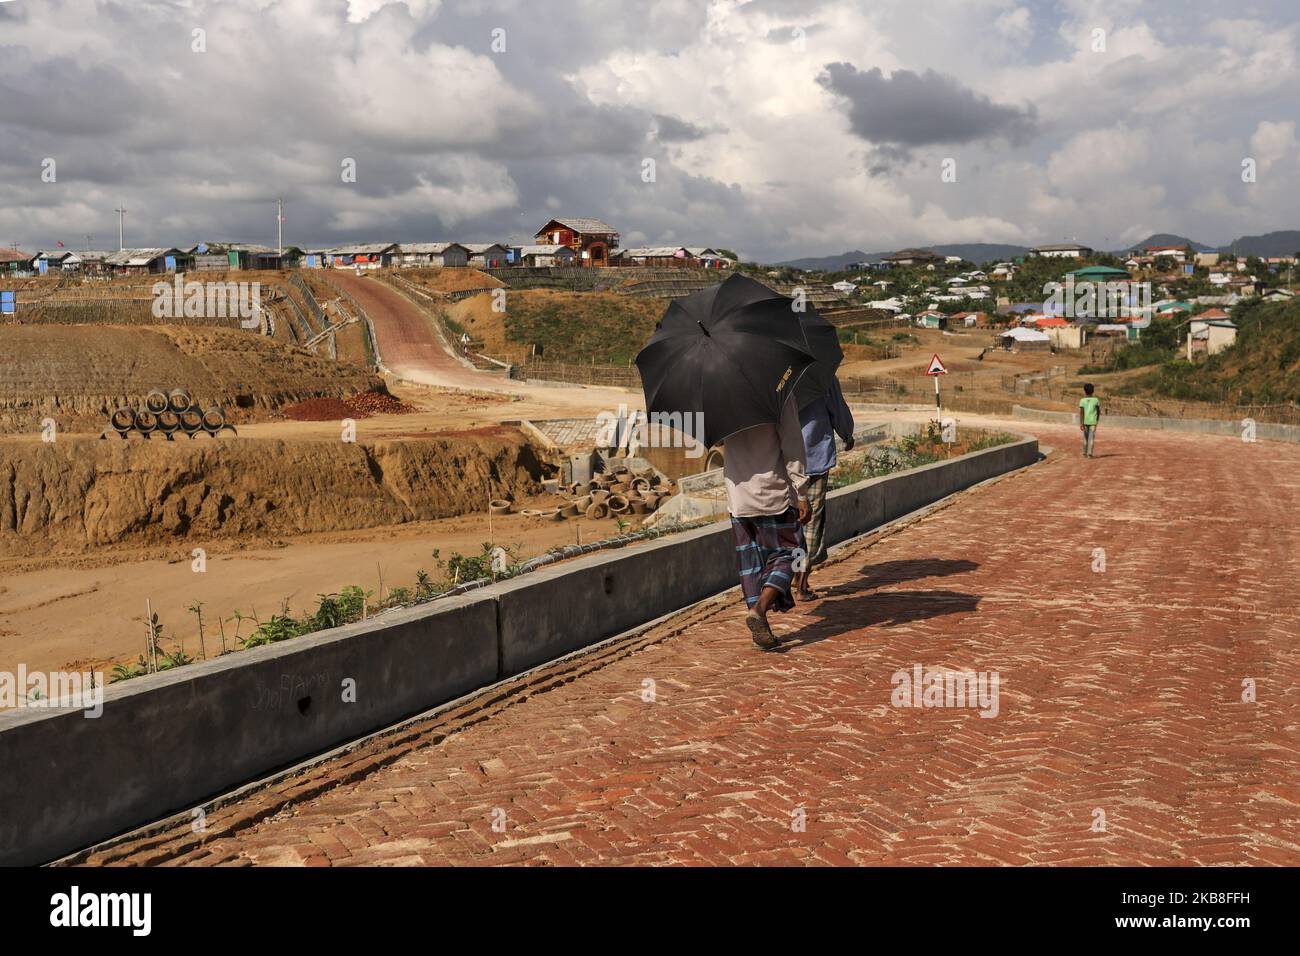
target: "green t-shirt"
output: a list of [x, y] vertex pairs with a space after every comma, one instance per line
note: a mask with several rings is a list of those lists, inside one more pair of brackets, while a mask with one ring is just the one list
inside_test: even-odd
[[1080, 400], [1079, 406], [1082, 411], [1082, 425], [1097, 425], [1099, 421], [1100, 407], [1099, 399], [1092, 396], [1086, 396]]

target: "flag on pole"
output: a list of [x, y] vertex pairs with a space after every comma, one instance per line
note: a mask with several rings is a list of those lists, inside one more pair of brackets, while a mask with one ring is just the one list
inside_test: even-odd
[[61, 241], [57, 241], [57, 247], [60, 248], [64, 248], [65, 244]]

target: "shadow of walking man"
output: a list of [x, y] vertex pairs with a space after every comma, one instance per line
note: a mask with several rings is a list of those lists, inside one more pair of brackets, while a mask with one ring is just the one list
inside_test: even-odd
[[803, 629], [803, 633], [786, 638], [781, 651], [797, 648], [836, 636], [847, 630], [880, 626], [889, 628], [945, 615], [976, 611], [982, 596], [951, 590], [916, 590], [878, 591], [883, 586], [929, 578], [966, 573], [979, 567], [978, 563], [963, 559], [928, 558], [891, 561], [863, 566], [861, 579], [852, 583], [825, 588], [823, 599], [810, 612], [823, 621]]

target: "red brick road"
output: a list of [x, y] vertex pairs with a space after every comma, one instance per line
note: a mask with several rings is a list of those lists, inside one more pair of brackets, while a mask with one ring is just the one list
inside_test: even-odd
[[[1061, 450], [1045, 463], [972, 492], [901, 530], [869, 541], [818, 575], [829, 596], [779, 620], [783, 651], [764, 655], [751, 646], [734, 600], [585, 659], [553, 666], [505, 690], [211, 812], [202, 839], [184, 827], [95, 855], [89, 862], [306, 865], [572, 863], [1024, 864], [1300, 863], [1300, 446], [1102, 429], [1096, 461], [1078, 459], [1076, 430], [1044, 426], [1035, 430]], [[1000, 712], [987, 720], [971, 709], [891, 707], [891, 675], [918, 665], [999, 673]], [[1242, 702], [1244, 679], [1256, 682], [1258, 702]], [[1105, 571], [1093, 571], [1097, 548], [1105, 550]]]

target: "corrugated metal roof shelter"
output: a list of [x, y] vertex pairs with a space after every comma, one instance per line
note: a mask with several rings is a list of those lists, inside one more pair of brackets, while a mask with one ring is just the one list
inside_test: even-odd
[[397, 248], [396, 257], [401, 266], [463, 267], [467, 265], [470, 253], [464, 245], [453, 242], [427, 242], [425, 243], [403, 243]]

